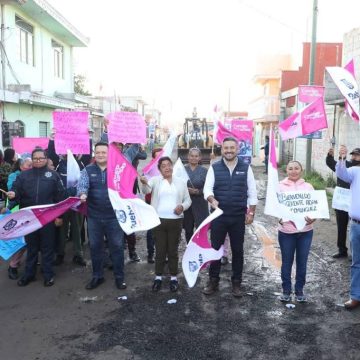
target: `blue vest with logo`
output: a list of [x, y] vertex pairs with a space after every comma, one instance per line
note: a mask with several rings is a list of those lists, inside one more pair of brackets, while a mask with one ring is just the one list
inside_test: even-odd
[[247, 209], [247, 193], [248, 189], [247, 182], [248, 164], [245, 164], [239, 157], [237, 164], [231, 174], [223, 159], [217, 162], [212, 165], [214, 172], [215, 181], [213, 190], [215, 198], [219, 203], [219, 208], [224, 212], [223, 216], [235, 216], [246, 213]]
[[89, 180], [89, 187], [87, 200], [88, 210], [88, 216], [92, 218], [108, 219], [112, 218], [116, 218], [116, 216], [110, 201], [108, 193], [107, 180], [107, 173], [106, 168], [103, 172], [97, 164], [91, 164], [85, 168], [88, 174]]

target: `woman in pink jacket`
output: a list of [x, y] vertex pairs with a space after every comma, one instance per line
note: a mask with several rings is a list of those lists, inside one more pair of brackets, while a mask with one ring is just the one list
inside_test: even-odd
[[[303, 290], [306, 280], [306, 274], [307, 262], [313, 235], [312, 223], [316, 220], [305, 217], [306, 225], [302, 230], [297, 229], [292, 221], [285, 221], [279, 220], [278, 238], [280, 246], [282, 259], [281, 274], [283, 293], [280, 297], [280, 301], [285, 302], [291, 301], [292, 286], [291, 281], [291, 273], [295, 252], [296, 254], [296, 270], [295, 293], [295, 300], [298, 302], [306, 302], [307, 298], [304, 294]], [[285, 192], [301, 190], [314, 190], [311, 184], [307, 183], [301, 177], [303, 169], [301, 164], [297, 161], [290, 161], [287, 166], [286, 170], [287, 174], [286, 178], [280, 182], [280, 191]]]

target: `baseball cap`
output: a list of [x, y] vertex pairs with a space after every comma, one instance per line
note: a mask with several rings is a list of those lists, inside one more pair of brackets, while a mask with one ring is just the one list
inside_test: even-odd
[[360, 148], [355, 148], [351, 151], [353, 152], [350, 152], [350, 155], [354, 155], [352, 154], [356, 155], [360, 155]]

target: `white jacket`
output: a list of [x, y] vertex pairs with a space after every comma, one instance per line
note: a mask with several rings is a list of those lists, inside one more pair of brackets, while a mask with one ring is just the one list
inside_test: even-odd
[[[191, 205], [191, 199], [188, 191], [187, 184], [182, 180], [172, 176], [172, 182], [175, 186], [177, 190], [177, 197], [176, 202], [178, 205], [182, 205], [184, 211], [188, 209]], [[161, 176], [157, 176], [149, 179], [147, 185], [142, 184], [142, 192], [145, 194], [152, 193], [151, 198], [151, 204], [156, 210], [159, 202], [159, 190], [161, 182], [164, 178]]]

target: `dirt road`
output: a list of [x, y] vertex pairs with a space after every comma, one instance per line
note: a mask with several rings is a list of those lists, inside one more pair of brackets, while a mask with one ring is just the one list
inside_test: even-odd
[[[243, 289], [244, 296], [238, 300], [231, 295], [231, 263], [223, 267], [220, 291], [208, 298], [200, 292], [207, 279], [206, 272], [202, 272], [196, 286], [191, 290], [180, 273], [180, 291], [174, 295], [169, 291], [166, 283], [160, 293], [151, 293], [151, 286], [154, 274], [154, 266], [146, 262], [146, 244], [143, 233], [139, 235], [138, 250], [143, 260], [139, 263], [127, 263], [125, 268], [128, 290], [120, 291], [115, 288], [111, 271], [105, 271], [106, 283], [92, 291], [85, 290], [84, 286], [91, 277], [91, 267], [79, 268], [71, 263], [72, 251], [69, 243], [65, 264], [57, 268], [56, 285], [50, 288], [43, 288], [41, 273], [37, 281], [24, 288], [17, 287], [16, 282], [7, 278], [7, 264], [0, 261], [0, 311], [1, 319], [0, 342], [0, 358], [6, 360], [47, 360], [174, 359], [309, 359], [359, 359], [360, 311], [349, 312], [336, 305], [348, 299], [350, 261], [346, 259], [334, 261], [330, 255], [336, 251], [336, 228], [334, 215], [330, 221], [318, 221], [315, 226], [314, 239], [308, 267], [308, 281], [306, 289], [311, 301], [307, 304], [296, 304], [295, 309], [289, 309], [277, 300], [277, 293], [281, 291], [279, 270], [280, 258], [276, 237], [276, 219], [263, 216], [264, 198], [258, 204], [254, 225], [247, 228]], [[256, 177], [259, 181], [260, 197], [263, 197], [264, 180], [263, 167], [254, 169]], [[176, 304], [167, 304], [169, 299], [177, 299]], [[183, 239], [181, 246], [182, 252], [186, 243]], [[127, 300], [117, 300], [121, 296], [126, 296]], [[85, 257], [89, 260], [89, 252], [87, 248]], [[83, 301], [90, 296], [93, 300]]]

